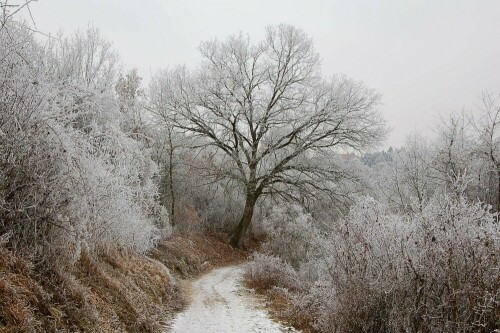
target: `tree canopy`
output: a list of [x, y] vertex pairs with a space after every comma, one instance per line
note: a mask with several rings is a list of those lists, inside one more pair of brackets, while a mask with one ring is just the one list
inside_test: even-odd
[[246, 35], [231, 36], [225, 41], [209, 41], [201, 44], [200, 49], [203, 59], [201, 66], [193, 72], [183, 67], [163, 72], [157, 79], [162, 81], [163, 106], [153, 112], [180, 130], [203, 138], [203, 147], [213, 147], [220, 157], [214, 176], [234, 181], [243, 187], [246, 199], [245, 209], [240, 223], [233, 237], [233, 244], [241, 247], [241, 241], [251, 221], [256, 200], [262, 195], [275, 194], [291, 199], [320, 192], [335, 195], [332, 184], [348, 174], [334, 162], [334, 155], [347, 150], [362, 150], [378, 144], [385, 135], [385, 124], [377, 108], [381, 96], [360, 82], [339, 75], [326, 79], [322, 76], [319, 56], [314, 49], [311, 39], [303, 31], [287, 25], [267, 28], [265, 39], [254, 45]]

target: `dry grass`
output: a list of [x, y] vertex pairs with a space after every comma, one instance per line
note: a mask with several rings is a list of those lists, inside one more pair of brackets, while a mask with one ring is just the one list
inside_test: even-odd
[[282, 323], [286, 326], [291, 326], [300, 331], [306, 333], [314, 333], [319, 332], [313, 328], [314, 319], [307, 313], [298, 310], [286, 296], [284, 292], [269, 285], [268, 281], [260, 281], [247, 279], [246, 277], [245, 282], [246, 287], [254, 289], [257, 294], [261, 295], [264, 299], [266, 304], [266, 308], [271, 318]]
[[[98, 262], [86, 257], [82, 258], [72, 273], [82, 287], [87, 300], [88, 316], [87, 322], [92, 323], [96, 318], [99, 331], [108, 332], [124, 331], [129, 332], [156, 332], [167, 325], [172, 314], [177, 308], [182, 306], [183, 302], [175, 282], [164, 266], [155, 260], [147, 257], [124, 257], [116, 255], [103, 257]], [[94, 311], [99, 314], [97, 318], [91, 315]]]
[[224, 238], [219, 236], [198, 234], [174, 236], [160, 244], [150, 256], [124, 256], [117, 254], [94, 258], [85, 255], [72, 267], [62, 269], [35, 267], [0, 244], [0, 333], [29, 332], [158, 332], [167, 327], [173, 315], [186, 305], [186, 296], [169, 270], [183, 278], [195, 277], [213, 268], [246, 261], [246, 253], [236, 250], [229, 246]]
[[96, 260], [84, 256], [74, 267], [65, 270], [57, 269], [32, 269], [27, 261], [20, 258], [4, 248], [0, 248], [0, 332], [72, 332], [76, 331], [93, 332], [156, 332], [167, 326], [173, 313], [183, 304], [178, 288], [165, 267], [154, 259], [146, 257], [125, 257], [117, 255], [104, 257]]
[[42, 314], [47, 314], [47, 309], [44, 305], [47, 297], [38, 283], [31, 278], [32, 268], [28, 262], [20, 258], [7, 250], [0, 244], [0, 332], [33, 332], [39, 330], [42, 324], [36, 317], [34, 307], [38, 308]]
[[195, 277], [212, 269], [242, 262], [247, 260], [248, 254], [245, 252], [237, 250], [230, 246], [224, 236], [218, 235], [193, 234], [189, 235], [178, 235], [171, 237], [160, 244], [151, 254], [151, 256], [166, 265], [173, 272], [184, 278], [188, 278]]

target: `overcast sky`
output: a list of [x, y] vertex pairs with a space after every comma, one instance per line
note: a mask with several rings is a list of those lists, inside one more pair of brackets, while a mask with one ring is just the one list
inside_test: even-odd
[[312, 37], [322, 60], [324, 74], [344, 73], [379, 91], [384, 96], [381, 109], [392, 131], [384, 147], [402, 145], [407, 134], [416, 130], [432, 136], [432, 128], [441, 116], [453, 111], [474, 110], [481, 92], [487, 90], [498, 96], [500, 92], [500, 0], [435, 0], [431, 1], [407, 0], [312, 0], [308, 1], [290, 0], [277, 1], [269, 0], [240, 1], [235, 0], [79, 0], [40, 0], [30, 6], [39, 31], [55, 34], [60, 29], [67, 33], [91, 24], [99, 28], [104, 36], [112, 41], [127, 67], [136, 67], [145, 79], [158, 69], [179, 64], [194, 66], [201, 60], [197, 49], [201, 41], [217, 38], [224, 39], [227, 35], [243, 31], [257, 41], [262, 37], [266, 26], [285, 23], [301, 28]]

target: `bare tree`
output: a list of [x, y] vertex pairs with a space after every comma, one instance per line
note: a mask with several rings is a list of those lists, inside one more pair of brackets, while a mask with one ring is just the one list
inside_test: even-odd
[[[6, 1], [0, 1], [0, 30], [3, 30], [11, 19], [17, 15], [25, 9], [28, 11], [29, 15], [34, 26], [36, 27], [35, 21], [34, 21], [32, 13], [31, 14], [30, 4], [38, 0], [29, 0], [17, 1], [11, 2], [13, 1], [4, 0]], [[34, 31], [32, 28], [26, 27], [28, 29]]]
[[468, 147], [473, 146], [468, 135], [467, 127], [471, 124], [469, 124], [466, 114], [462, 113], [450, 115], [448, 119], [443, 119], [438, 126], [438, 140], [436, 143], [437, 148], [436, 157], [436, 169], [440, 177], [441, 181], [449, 187], [468, 171], [468, 162], [471, 156]]
[[319, 55], [315, 52], [312, 42], [305, 33], [291, 26], [282, 25], [267, 28], [265, 40], [253, 46], [248, 37], [241, 35], [229, 37], [226, 41], [211, 41], [202, 43], [200, 49], [204, 60], [201, 67], [193, 73], [184, 68], [173, 69], [169, 75], [166, 103], [161, 110], [177, 128], [205, 139], [204, 149], [212, 147], [217, 154], [219, 167], [213, 175], [237, 183], [243, 187], [245, 195], [245, 207], [240, 221], [232, 236], [232, 245], [241, 248], [243, 238], [250, 225], [257, 200], [262, 196], [272, 194], [295, 200], [304, 195], [317, 196], [320, 192], [335, 196], [331, 184], [346, 176], [346, 172], [335, 163], [335, 154], [347, 150], [360, 150], [378, 144], [385, 134], [385, 124], [376, 108], [380, 98], [378, 94], [363, 84], [341, 76], [336, 76], [327, 81], [321, 77]]
[[162, 169], [161, 175], [164, 181], [161, 181], [160, 192], [165, 201], [164, 204], [168, 206], [171, 221], [172, 225], [175, 225], [177, 215], [177, 195], [176, 191], [177, 183], [176, 181], [180, 173], [178, 169], [183, 157], [183, 146], [186, 145], [186, 138], [177, 132], [169, 116], [169, 112], [163, 108], [167, 105], [168, 92], [170, 87], [169, 74], [167, 71], [161, 71], [152, 77], [148, 91], [146, 109], [159, 117], [155, 117], [155, 123], [160, 126], [155, 142], [156, 144], [156, 158]]
[[48, 40], [47, 47], [47, 70], [53, 78], [67, 85], [78, 81], [86, 87], [102, 92], [112, 89], [115, 84], [118, 77], [118, 71], [120, 67], [120, 60], [118, 55], [112, 46], [112, 43], [104, 38], [98, 29], [90, 25], [86, 30], [79, 30], [70, 37], [66, 37], [61, 34], [56, 38]]
[[477, 134], [478, 143], [476, 149], [476, 155], [483, 161], [486, 166], [488, 183], [488, 201], [498, 213], [500, 210], [500, 106], [492, 95], [488, 93], [483, 93], [481, 97], [480, 114], [478, 118], [472, 120], [473, 126]]
[[430, 142], [428, 140], [417, 133], [413, 133], [406, 138], [405, 146], [393, 154], [393, 160], [384, 164], [374, 177], [381, 195], [388, 204], [395, 210], [402, 213], [409, 213], [413, 214], [420, 211], [434, 194], [437, 186], [435, 176], [436, 172], [433, 167], [434, 157]]

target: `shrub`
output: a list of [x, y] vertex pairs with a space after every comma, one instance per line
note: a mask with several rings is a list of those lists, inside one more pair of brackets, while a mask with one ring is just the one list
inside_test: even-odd
[[286, 205], [282, 204], [274, 207], [261, 222], [261, 227], [268, 239], [262, 246], [262, 251], [281, 258], [297, 270], [305, 263], [322, 254], [324, 240], [317, 228], [313, 225], [313, 220], [310, 214], [305, 213], [301, 207], [297, 205]]
[[[83, 251], [93, 254], [116, 250], [141, 254], [152, 247], [159, 235], [158, 225], [168, 232], [167, 214], [156, 202], [157, 188], [151, 180], [157, 170], [144, 143], [135, 139], [122, 129], [120, 109], [113, 89], [116, 60], [108, 45], [94, 29], [43, 49], [34, 39], [31, 32], [21, 24], [9, 20], [0, 34], [0, 234], [11, 232], [9, 246], [38, 258], [66, 264], [77, 261]], [[94, 62], [90, 60], [97, 57], [101, 60]], [[91, 43], [94, 47], [86, 48]]]
[[275, 286], [286, 288], [292, 291], [297, 291], [302, 289], [300, 278], [294, 269], [287, 262], [280, 258], [268, 255], [256, 253], [251, 264], [247, 266], [245, 276], [252, 286], [261, 289], [270, 289]]
[[435, 198], [421, 213], [409, 218], [391, 214], [372, 199], [361, 200], [351, 211], [334, 235], [328, 263], [330, 269], [321, 286], [312, 289], [312, 298], [317, 299], [318, 327], [323, 331], [401, 332], [490, 332], [498, 327], [499, 282], [497, 277], [500, 266], [500, 244], [495, 216], [479, 204], [470, 204], [463, 196], [455, 197], [444, 195]]
[[[282, 238], [270, 235], [279, 241], [274, 246], [266, 244], [263, 248], [277, 255], [279, 259], [258, 258], [251, 268], [258, 272], [253, 274], [253, 279], [261, 278], [264, 284], [289, 288], [288, 276], [302, 288], [294, 288], [291, 298], [298, 309], [308, 313], [315, 319], [315, 328], [323, 332], [490, 332], [500, 329], [500, 281], [497, 276], [500, 269], [500, 230], [496, 215], [489, 212], [489, 207], [467, 201], [464, 196], [443, 194], [435, 197], [421, 211], [408, 216], [393, 214], [383, 205], [368, 197], [360, 198], [345, 218], [334, 226], [326, 236], [319, 236], [310, 230], [313, 224], [296, 223], [296, 227], [310, 225], [293, 237], [279, 229], [288, 224], [282, 222], [277, 229], [271, 228], [276, 235], [288, 235]], [[304, 245], [312, 243], [321, 244], [322, 249], [317, 256], [305, 256]], [[306, 259], [298, 267], [292, 265], [301, 255]], [[285, 247], [280, 241], [285, 241], [288, 236], [292, 242]], [[283, 217], [287, 214], [277, 209], [275, 216]]]

